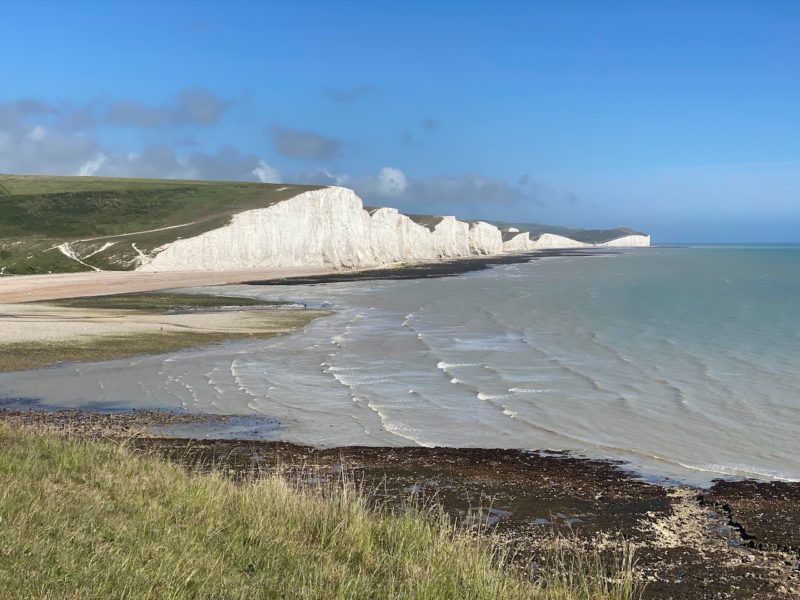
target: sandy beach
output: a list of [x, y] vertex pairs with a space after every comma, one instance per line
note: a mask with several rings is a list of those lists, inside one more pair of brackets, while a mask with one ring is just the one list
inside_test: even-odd
[[[264, 338], [289, 332], [328, 312], [283, 303], [259, 302], [210, 296], [171, 294], [153, 294], [152, 290], [196, 284], [208, 285], [251, 276], [251, 272], [240, 274], [196, 272], [176, 275], [123, 273], [106, 272], [78, 274], [4, 278], [0, 280], [3, 302], [0, 306], [0, 372], [25, 370], [68, 362], [99, 361], [142, 354], [154, 354], [239, 339]], [[75, 304], [66, 299], [82, 299]]]
[[61, 299], [156, 291], [164, 289], [237, 283], [254, 278], [272, 278], [317, 276], [329, 273], [329, 268], [288, 268], [217, 272], [197, 271], [163, 273], [115, 271], [0, 277], [0, 350], [6, 354], [0, 362], [0, 371], [40, 367], [63, 361], [97, 360], [149, 352], [154, 353], [233, 339], [270, 336], [288, 332], [325, 313], [285, 307], [245, 307], [229, 311], [204, 310], [180, 313], [148, 313], [140, 311], [65, 307], [34, 303]]
[[295, 277], [318, 276], [335, 272], [335, 270], [321, 267], [288, 267], [277, 269], [256, 269], [225, 271], [192, 271], [160, 272], [114, 271], [86, 272], [79, 273], [0, 277], [0, 304], [8, 304], [65, 298], [152, 291], [165, 289], [242, 283], [246, 281]]
[[41, 275], [0, 276], [0, 304], [41, 301], [65, 298], [154, 291], [168, 289], [249, 283], [260, 284], [291, 284], [322, 283], [382, 279], [402, 279], [451, 276], [471, 271], [482, 270], [494, 265], [526, 262], [540, 258], [567, 255], [601, 254], [609, 251], [592, 249], [588, 250], [553, 250], [513, 253], [437, 261], [412, 261], [365, 269], [337, 269], [329, 267], [293, 267], [235, 270], [150, 272], [142, 271], [107, 271]]
[[100, 336], [166, 333], [223, 333], [238, 334], [268, 331], [278, 333], [289, 330], [284, 326], [289, 316], [294, 317], [299, 311], [295, 309], [270, 308], [228, 311], [207, 311], [179, 314], [147, 314], [134, 311], [68, 308], [38, 304], [2, 304], [0, 308], [0, 329], [3, 333], [0, 344], [34, 342], [51, 342]]

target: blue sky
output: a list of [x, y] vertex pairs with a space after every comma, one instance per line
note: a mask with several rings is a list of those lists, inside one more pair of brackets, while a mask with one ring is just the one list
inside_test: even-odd
[[588, 227], [628, 226], [651, 232], [657, 242], [800, 240], [800, 3], [794, 2], [318, 2], [12, 2], [4, 2], [0, 99], [0, 172], [192, 177], [343, 184], [355, 188], [368, 203], [464, 217], [554, 223]]

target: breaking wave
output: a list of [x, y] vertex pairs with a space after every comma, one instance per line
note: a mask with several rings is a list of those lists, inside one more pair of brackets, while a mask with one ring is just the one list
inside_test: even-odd
[[[746, 255], [719, 250], [655, 249], [606, 257], [543, 260], [459, 277], [431, 280], [269, 287], [229, 286], [225, 294], [296, 300], [310, 306], [335, 306], [335, 313], [308, 325], [303, 332], [274, 339], [237, 342], [161, 356], [0, 375], [0, 396], [40, 398], [53, 406], [77, 406], [94, 401], [113, 406], [150, 407], [233, 414], [263, 414], [280, 422], [282, 439], [309, 444], [435, 445], [570, 449], [592, 456], [627, 459], [644, 473], [676, 475], [700, 484], [718, 476], [799, 480], [800, 426], [795, 390], [800, 389], [800, 359], [795, 349], [800, 336], [800, 318], [794, 302], [800, 295], [800, 278], [788, 278], [769, 263], [772, 250]], [[781, 264], [800, 265], [800, 252], [775, 259]]]

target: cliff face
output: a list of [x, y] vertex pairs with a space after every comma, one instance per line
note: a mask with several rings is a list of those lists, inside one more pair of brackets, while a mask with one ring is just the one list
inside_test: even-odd
[[641, 235], [638, 234], [621, 237], [597, 245], [607, 247], [649, 247], [651, 242], [649, 235]]
[[[138, 270], [160, 271], [183, 270], [213, 270], [294, 266], [365, 267], [404, 261], [440, 259], [554, 248], [574, 248], [588, 245], [556, 235], [544, 234], [533, 242], [525, 232], [509, 234], [486, 222], [460, 222], [454, 217], [417, 221], [391, 208], [365, 210], [360, 199], [351, 189], [331, 187], [302, 193], [268, 207], [244, 211], [233, 216], [229, 224], [188, 238], [171, 242], [142, 257]], [[627, 236], [601, 245], [641, 246], [649, 245], [649, 236]]]
[[588, 247], [592, 245], [559, 235], [548, 233], [543, 233], [535, 240], [531, 240], [528, 245], [529, 250], [556, 249], [567, 249]]

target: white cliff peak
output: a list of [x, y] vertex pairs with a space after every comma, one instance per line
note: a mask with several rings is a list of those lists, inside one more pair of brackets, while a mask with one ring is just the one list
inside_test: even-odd
[[[330, 187], [305, 192], [267, 207], [244, 211], [235, 215], [228, 224], [192, 237], [169, 242], [143, 258], [137, 270], [158, 271], [183, 270], [215, 270], [296, 266], [367, 267], [406, 261], [449, 259], [554, 248], [578, 248], [592, 245], [545, 232], [533, 241], [527, 233], [511, 228], [504, 231], [489, 223], [460, 221], [453, 216], [439, 217], [407, 216], [392, 208], [364, 209], [361, 199], [350, 188]], [[598, 245], [605, 246], [649, 246], [649, 236], [631, 235]]]

